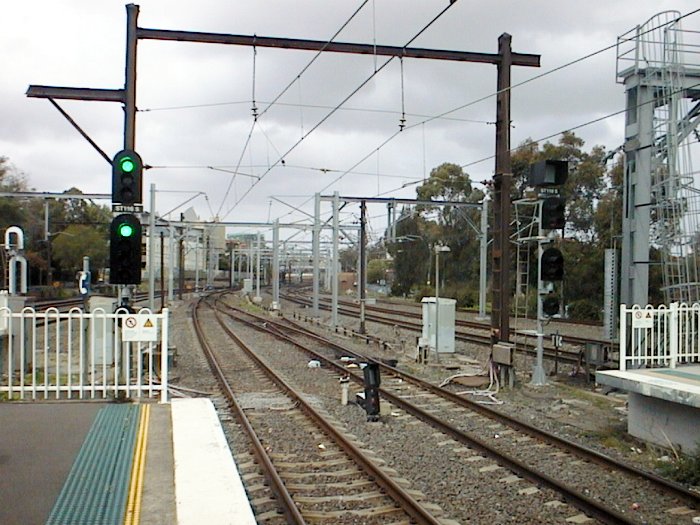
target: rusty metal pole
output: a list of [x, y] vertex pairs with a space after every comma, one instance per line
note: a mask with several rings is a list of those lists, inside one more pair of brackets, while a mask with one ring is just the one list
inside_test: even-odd
[[496, 154], [494, 185], [494, 241], [492, 255], [492, 280], [492, 311], [491, 322], [493, 343], [509, 340], [510, 290], [510, 253], [509, 232], [511, 199], [510, 195], [512, 183], [510, 148], [510, 72], [512, 63], [511, 48], [511, 35], [504, 33], [498, 39], [500, 59], [497, 68]]
[[359, 261], [359, 269], [358, 284], [360, 292], [360, 321], [359, 334], [366, 334], [365, 317], [366, 285], [366, 201], [362, 200], [361, 205], [360, 232]]
[[126, 6], [127, 14], [127, 32], [125, 74], [124, 99], [124, 109], [125, 113], [124, 122], [124, 149], [135, 149], [136, 94], [136, 76], [137, 54], [137, 33], [139, 9], [139, 5], [129, 4]]

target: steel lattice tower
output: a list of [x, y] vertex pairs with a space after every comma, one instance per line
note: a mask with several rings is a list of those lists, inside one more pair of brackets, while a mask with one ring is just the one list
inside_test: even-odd
[[662, 255], [664, 301], [696, 302], [700, 300], [700, 181], [692, 166], [693, 155], [697, 155], [698, 134], [696, 130], [700, 117], [700, 33], [682, 31], [679, 12], [667, 11], [654, 16], [646, 22], [618, 38], [617, 77], [625, 85], [626, 95], [624, 206], [622, 227], [621, 303], [645, 305], [648, 301], [650, 247], [658, 247]]

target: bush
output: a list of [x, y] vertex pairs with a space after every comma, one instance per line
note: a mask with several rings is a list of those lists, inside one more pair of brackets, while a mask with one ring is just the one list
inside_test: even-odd
[[462, 284], [460, 285], [447, 286], [444, 291], [440, 292], [441, 297], [448, 297], [456, 300], [456, 308], [472, 308], [478, 304], [478, 290], [468, 285]]
[[590, 321], [597, 321], [601, 320], [601, 313], [600, 305], [588, 299], [583, 299], [575, 301], [568, 304], [567, 312], [569, 318], [573, 320]]
[[414, 291], [414, 295], [416, 302], [421, 302], [424, 297], [434, 297], [435, 291], [433, 287], [428, 285], [422, 285], [417, 287]]

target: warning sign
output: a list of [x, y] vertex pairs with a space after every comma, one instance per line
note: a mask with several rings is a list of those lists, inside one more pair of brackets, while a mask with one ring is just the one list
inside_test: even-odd
[[634, 310], [632, 316], [632, 325], [633, 329], [649, 329], [654, 327], [654, 314], [653, 310]]
[[126, 342], [156, 342], [158, 339], [157, 320], [156, 316], [144, 314], [127, 315], [124, 319], [122, 330], [122, 340]]

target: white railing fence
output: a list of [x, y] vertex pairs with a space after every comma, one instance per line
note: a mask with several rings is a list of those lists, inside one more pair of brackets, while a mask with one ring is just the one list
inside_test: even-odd
[[649, 306], [643, 308], [636, 305], [628, 308], [624, 303], [620, 307], [620, 370], [643, 368], [674, 368], [679, 364], [700, 362], [700, 304], [672, 303], [668, 306], [662, 305], [656, 308]]
[[40, 313], [28, 307], [17, 313], [5, 308], [0, 308], [0, 399], [10, 400], [25, 399], [91, 399], [160, 397], [161, 402], [167, 402], [168, 368], [168, 309], [157, 315], [145, 308], [134, 314], [120, 308], [116, 313], [109, 313], [99, 308], [89, 313], [77, 308], [61, 313], [54, 307]]

